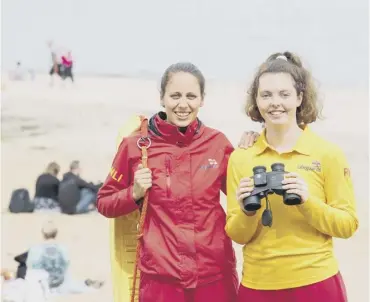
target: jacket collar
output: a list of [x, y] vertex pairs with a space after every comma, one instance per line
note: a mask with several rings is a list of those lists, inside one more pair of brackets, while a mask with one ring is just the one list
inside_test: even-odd
[[196, 136], [200, 134], [203, 124], [198, 118], [189, 124], [184, 133], [181, 132], [178, 127], [174, 125], [167, 122], [166, 119], [167, 117], [165, 112], [159, 112], [149, 119], [149, 127], [150, 131], [156, 135], [164, 138], [165, 140], [177, 145], [182, 146], [188, 145]]
[[[311, 131], [307, 125], [306, 125], [303, 132], [301, 134], [292, 150], [304, 155], [310, 155], [312, 151], [313, 141], [312, 139], [313, 135]], [[263, 153], [268, 149], [274, 150], [268, 143], [266, 137], [266, 129], [264, 129], [261, 135], [258, 139], [255, 144], [256, 150], [256, 154], [259, 155]]]

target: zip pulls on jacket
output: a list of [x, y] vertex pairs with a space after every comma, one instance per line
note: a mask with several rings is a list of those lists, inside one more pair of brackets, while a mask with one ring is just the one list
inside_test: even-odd
[[171, 197], [171, 164], [171, 160], [170, 156], [167, 155], [165, 158], [166, 177], [166, 186], [167, 196], [168, 198]]

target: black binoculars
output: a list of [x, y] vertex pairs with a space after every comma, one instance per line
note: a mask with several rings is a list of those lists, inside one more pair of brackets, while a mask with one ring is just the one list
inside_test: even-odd
[[243, 201], [243, 206], [246, 211], [255, 211], [261, 209], [261, 199], [265, 198], [268, 194], [272, 194], [274, 193], [283, 196], [284, 204], [289, 205], [297, 205], [301, 203], [301, 198], [296, 194], [287, 193], [282, 187], [282, 181], [284, 180], [284, 176], [287, 172], [285, 170], [285, 165], [281, 163], [275, 163], [271, 165], [271, 172], [266, 172], [266, 166], [257, 166], [253, 168], [254, 188], [250, 196], [246, 197]]

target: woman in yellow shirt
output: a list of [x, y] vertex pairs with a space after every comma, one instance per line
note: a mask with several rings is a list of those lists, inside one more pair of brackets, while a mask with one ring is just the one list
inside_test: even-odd
[[[290, 52], [272, 54], [260, 67], [251, 86], [246, 108], [247, 115], [254, 121], [264, 123], [265, 128], [255, 144], [248, 149], [238, 149], [233, 152], [228, 163], [227, 186], [227, 196], [228, 202], [226, 232], [235, 242], [244, 245], [243, 252], [244, 257], [243, 276], [239, 292], [239, 302], [280, 302], [342, 302], [347, 301], [345, 288], [333, 252], [333, 237], [348, 238], [352, 236], [358, 227], [353, 188], [348, 165], [342, 151], [335, 145], [313, 133], [307, 125], [318, 118], [320, 112], [316, 91], [309, 73], [302, 65], [301, 60]], [[284, 165], [272, 165], [280, 162]]]

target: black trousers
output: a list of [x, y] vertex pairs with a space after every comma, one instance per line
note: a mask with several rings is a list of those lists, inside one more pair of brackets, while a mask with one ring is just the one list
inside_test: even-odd
[[55, 67], [53, 64], [49, 72], [49, 74], [50, 76], [54, 74], [55, 73], [59, 75], [61, 78], [63, 74], [63, 69], [62, 64], [57, 64], [57, 71], [55, 71]]
[[74, 77], [72, 67], [73, 69], [73, 65], [69, 67], [64, 67], [63, 74], [62, 76], [64, 80], [69, 77], [70, 79], [71, 77], [72, 82], [74, 81]]

